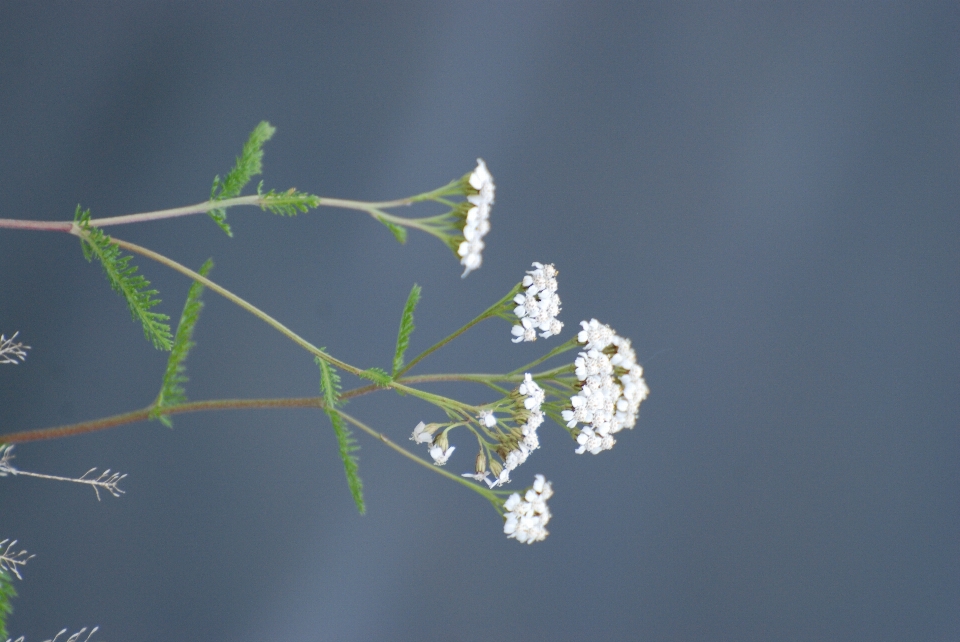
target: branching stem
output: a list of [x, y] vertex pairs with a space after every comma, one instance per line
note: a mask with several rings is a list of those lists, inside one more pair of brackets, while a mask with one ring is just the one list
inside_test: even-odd
[[345, 419], [356, 427], [379, 440], [389, 447], [405, 457], [421, 465], [430, 470], [468, 487], [489, 500], [497, 507], [500, 501], [495, 491], [489, 490], [469, 481], [465, 478], [453, 474], [420, 458], [398, 445], [383, 434], [371, 428], [357, 419], [339, 410], [337, 412]]
[[262, 320], [298, 345], [312, 354], [345, 371], [358, 375], [363, 371], [333, 357], [315, 346], [260, 309], [226, 289], [200, 274], [175, 261], [141, 246], [112, 237], [112, 242], [122, 248], [149, 258], [175, 270], [204, 285]]
[[497, 316], [502, 306], [508, 301], [512, 300], [519, 291], [521, 286], [519, 284], [505, 296], [471, 321], [453, 333], [427, 349], [421, 353], [404, 366], [396, 375], [397, 378], [409, 371], [412, 367], [431, 354], [482, 321]]

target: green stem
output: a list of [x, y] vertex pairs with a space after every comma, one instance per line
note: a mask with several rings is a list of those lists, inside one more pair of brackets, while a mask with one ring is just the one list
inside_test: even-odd
[[429, 224], [430, 222], [446, 220], [447, 216], [446, 214], [434, 217], [412, 218], [399, 217], [388, 214], [380, 209], [376, 208], [372, 208], [367, 210], [370, 215], [376, 219], [389, 222], [397, 225], [416, 229], [434, 236], [446, 243], [448, 236], [441, 230], [434, 226]]
[[362, 370], [333, 357], [307, 341], [278, 321], [258, 308], [207, 278], [175, 261], [141, 246], [112, 237], [110, 241], [122, 248], [149, 258], [175, 270], [204, 285], [265, 322], [312, 354], [345, 371], [358, 375]]
[[[101, 227], [146, 222], [204, 213], [217, 209], [225, 209], [237, 206], [250, 205], [263, 207], [264, 201], [260, 195], [249, 195], [220, 200], [210, 200], [192, 205], [121, 216], [90, 219], [89, 224], [95, 227]], [[416, 202], [431, 200], [446, 203], [442, 196], [461, 193], [459, 186], [460, 178], [434, 190], [410, 197], [387, 201], [369, 202], [346, 199], [319, 197], [319, 206], [325, 206], [364, 211], [372, 214], [376, 210], [411, 205]], [[0, 218], [0, 228], [65, 232], [74, 233], [75, 223], [66, 221], [42, 221]], [[437, 217], [418, 219], [407, 219], [381, 214], [395, 223], [417, 228], [429, 233], [434, 233], [421, 223], [411, 223], [411, 221], [427, 221]]]
[[263, 206], [262, 199], [258, 194], [221, 200], [209, 200], [198, 204], [176, 208], [120, 216], [95, 219], [90, 219], [89, 225], [96, 227], [105, 227], [115, 225], [139, 223], [178, 217], [209, 212], [214, 209], [224, 209], [236, 206], [249, 205]]
[[557, 355], [570, 350], [575, 347], [579, 346], [576, 335], [573, 338], [555, 348], [543, 356], [525, 365], [510, 372], [509, 374], [512, 375], [530, 370], [533, 367], [540, 364]]
[[478, 316], [456, 331], [424, 351], [404, 366], [400, 371], [396, 373], [395, 378], [398, 378], [408, 371], [415, 365], [428, 356], [465, 332], [475, 325], [488, 318], [496, 316], [499, 309], [506, 301], [512, 300], [519, 291], [522, 286], [518, 283], [506, 296], [483, 312]]

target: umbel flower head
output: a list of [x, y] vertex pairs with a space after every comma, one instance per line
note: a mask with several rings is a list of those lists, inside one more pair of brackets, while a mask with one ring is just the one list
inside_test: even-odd
[[[485, 457], [478, 456], [475, 473], [464, 473], [462, 476], [485, 482], [491, 488], [509, 483], [511, 472], [526, 461], [530, 454], [540, 446], [536, 429], [545, 421], [541, 407], [545, 398], [545, 392], [533, 379], [530, 374], [526, 373], [523, 381], [511, 395], [514, 407], [513, 418], [517, 426], [506, 433], [499, 433], [499, 446], [496, 451], [503, 461], [502, 465], [495, 461], [490, 461], [490, 470], [493, 475], [493, 480], [488, 476]], [[496, 425], [496, 419], [487, 420], [494, 415], [487, 411], [482, 411], [478, 421], [490, 429]]]
[[464, 189], [468, 200], [463, 205], [463, 217], [462, 238], [456, 248], [456, 252], [461, 258], [460, 263], [465, 267], [462, 278], [482, 265], [482, 252], [485, 246], [482, 239], [490, 229], [489, 216], [495, 197], [495, 187], [492, 176], [489, 172], [483, 160], [478, 158], [475, 170], [467, 177]]
[[608, 326], [593, 320], [580, 322], [583, 329], [578, 333], [578, 342], [584, 345], [574, 364], [579, 390], [570, 400], [570, 406], [561, 413], [569, 428], [573, 428], [579, 423], [585, 424], [577, 436], [579, 446], [575, 451], [578, 455], [587, 452], [594, 454], [611, 449], [616, 442], [614, 435], [624, 428], [634, 428], [641, 403], [650, 392], [643, 378], [643, 369], [636, 361], [636, 356], [629, 339], [621, 337]]
[[549, 533], [545, 527], [552, 516], [545, 502], [553, 495], [551, 483], [546, 481], [544, 476], [537, 474], [532, 487], [526, 491], [522, 499], [519, 493], [512, 493], [504, 503], [505, 515], [504, 532], [509, 538], [513, 538], [522, 543], [530, 544], [545, 539]]
[[558, 271], [553, 264], [544, 265], [535, 261], [532, 265], [534, 269], [526, 273], [521, 285], [526, 288], [525, 292], [518, 293], [514, 299], [516, 306], [514, 311], [520, 323], [512, 327], [511, 331], [514, 336], [512, 340], [515, 344], [522, 341], [536, 341], [538, 328], [543, 339], [560, 333], [564, 324], [555, 318], [560, 313], [560, 300], [557, 294], [558, 285], [557, 280]]

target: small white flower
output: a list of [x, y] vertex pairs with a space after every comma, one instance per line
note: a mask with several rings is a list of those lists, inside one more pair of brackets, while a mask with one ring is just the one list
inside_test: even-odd
[[[543, 422], [543, 417], [541, 413], [536, 413], [537, 423], [531, 427], [531, 422], [529, 422], [522, 427], [522, 431], [524, 435], [523, 439], [520, 443], [520, 448], [525, 448], [531, 452], [539, 448], [539, 440], [536, 431], [536, 426]], [[535, 416], [531, 415], [531, 419]]]
[[615, 442], [612, 436], [608, 435], [601, 436], [588, 427], [581, 430], [577, 438], [579, 448], [575, 450], [575, 454], [582, 454], [587, 451], [595, 455], [605, 450], [611, 449]]
[[555, 292], [558, 289], [557, 280], [558, 271], [553, 264], [544, 265], [538, 262], [533, 263], [534, 270], [528, 271], [522, 282], [523, 286], [528, 288], [528, 293], [532, 290], [535, 294], [542, 291]]
[[461, 263], [465, 268], [461, 278], [463, 278], [472, 271], [479, 268], [482, 263], [482, 257], [481, 253], [484, 248], [484, 243], [478, 238], [472, 241], [462, 241], [458, 249], [458, 253], [461, 257]]
[[588, 349], [594, 349], [600, 351], [604, 350], [612, 341], [615, 334], [613, 330], [608, 326], [600, 323], [595, 318], [590, 321], [582, 321], [581, 324], [583, 330], [578, 333], [578, 340], [581, 344], [585, 344]]
[[476, 473], [464, 473], [460, 476], [467, 478], [471, 478], [479, 482], [485, 482], [489, 487], [493, 487], [491, 482], [486, 471]]
[[557, 269], [551, 264], [545, 265], [536, 262], [532, 264], [535, 269], [527, 272], [521, 284], [527, 288], [525, 292], [517, 294], [513, 300], [516, 305], [514, 312], [521, 324], [512, 326], [511, 332], [514, 336], [513, 343], [536, 340], [536, 330], [540, 330], [540, 337], [545, 338], [559, 334], [564, 324], [555, 318], [560, 313], [561, 303], [557, 293]]
[[422, 421], [417, 424], [410, 439], [419, 444], [422, 443], [430, 443], [433, 439], [431, 432], [427, 430], [425, 425]]
[[528, 318], [523, 318], [521, 321], [521, 325], [513, 325], [511, 331], [515, 338], [511, 341], [515, 343], [525, 341], [536, 341], [536, 327], [532, 319]]
[[525, 373], [524, 380], [519, 386], [518, 391], [527, 398], [524, 399], [524, 407], [528, 410], [538, 412], [545, 398], [545, 394], [543, 390], [533, 379], [531, 373]]
[[441, 466], [445, 465], [455, 449], [455, 446], [450, 446], [445, 450], [439, 446], [435, 445], [430, 448], [429, 453], [433, 459], [436, 466]]
[[551, 484], [545, 480], [544, 475], [536, 475], [533, 486], [521, 497], [519, 493], [512, 493], [504, 504], [505, 513], [504, 532], [509, 538], [513, 538], [522, 543], [530, 544], [536, 541], [542, 541], [549, 534], [545, 527], [552, 517], [546, 503], [553, 494]]
[[487, 428], [491, 428], [496, 426], [497, 420], [493, 412], [488, 410], [481, 410], [478, 416], [478, 421]]
[[468, 201], [476, 205], [480, 205], [484, 204], [491, 205], [494, 203], [495, 193], [495, 186], [492, 175], [489, 172], [485, 163], [482, 159], [477, 158], [477, 166], [469, 178], [469, 183], [473, 189], [477, 190], [477, 194], [468, 196]]
[[497, 486], [501, 486], [506, 484], [510, 482], [510, 475], [509, 477], [510, 470], [503, 468], [497, 478], [493, 480], [486, 480], [487, 485], [492, 489]]

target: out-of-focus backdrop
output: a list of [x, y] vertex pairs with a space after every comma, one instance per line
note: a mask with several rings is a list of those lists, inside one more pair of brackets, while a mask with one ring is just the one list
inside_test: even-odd
[[[77, 475], [96, 465], [128, 473], [125, 497], [98, 502], [88, 488], [28, 478], [0, 478], [0, 533], [36, 553], [20, 582], [10, 633], [41, 641], [64, 627], [100, 625], [103, 640], [872, 640], [960, 639], [960, 10], [956, 3], [795, 4], [627, 3], [1, 3], [0, 8], [0, 217], [64, 221], [79, 203], [101, 217], [202, 202], [215, 175], [226, 172], [254, 124], [266, 118], [279, 129], [265, 153], [265, 186], [347, 198], [390, 199], [434, 188], [487, 161], [498, 187], [483, 267], [462, 281], [456, 258], [435, 239], [414, 233], [405, 247], [366, 215], [326, 208], [289, 220], [253, 210], [231, 210], [232, 241], [203, 216], [120, 229], [115, 233], [193, 266], [213, 256], [215, 279], [352, 364], [388, 367], [402, 304], [414, 281], [424, 287], [412, 350], [424, 349], [503, 295], [535, 260], [558, 265], [566, 338], [582, 319], [597, 318], [632, 338], [652, 391], [637, 424], [609, 453], [575, 456], [573, 441], [553, 423], [540, 428], [542, 447], [513, 476], [520, 487], [542, 472], [555, 484], [549, 539], [529, 547], [504, 538], [499, 518], [485, 501], [360, 435], [368, 515], [356, 515], [327, 419], [317, 411], [228, 412], [176, 417], [172, 431], [153, 421], [82, 437], [18, 446], [16, 463], [25, 470]], [[165, 362], [70, 235], [0, 230], [0, 330], [33, 346], [25, 364], [0, 367], [0, 433], [80, 421], [143, 407], [155, 397]], [[191, 399], [317, 395], [319, 375], [310, 357], [249, 315], [209, 292], [189, 365]], [[506, 323], [489, 322], [424, 363], [420, 372], [506, 372], [556, 344], [511, 344]], [[418, 421], [440, 419], [433, 407], [383, 393], [351, 403], [352, 412], [403, 443]], [[176, 317], [189, 283], [160, 265], [135, 260], [164, 297], [163, 311]], [[449, 470], [470, 471], [474, 449], [462, 435]], [[466, 401], [490, 399], [481, 388], [450, 387]]]

